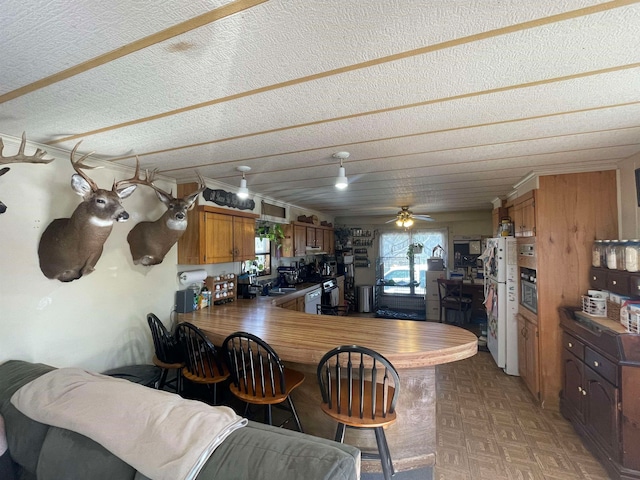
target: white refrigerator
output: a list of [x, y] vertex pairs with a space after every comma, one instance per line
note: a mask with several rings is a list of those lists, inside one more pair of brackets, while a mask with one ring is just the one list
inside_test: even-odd
[[517, 246], [515, 237], [498, 237], [487, 240], [486, 248], [483, 253], [485, 285], [485, 305], [487, 312], [487, 346], [497, 365], [510, 375], [518, 375], [518, 331], [516, 314], [518, 310]]

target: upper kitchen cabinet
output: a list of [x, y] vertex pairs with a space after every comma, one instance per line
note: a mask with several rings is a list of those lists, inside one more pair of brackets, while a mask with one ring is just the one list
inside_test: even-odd
[[307, 254], [307, 246], [330, 254], [334, 253], [335, 248], [334, 231], [332, 227], [316, 226], [301, 222], [293, 222], [285, 227], [285, 239], [283, 243], [282, 251], [284, 256], [303, 256]]
[[515, 233], [515, 237], [527, 237], [536, 235], [536, 221], [535, 200], [536, 192], [533, 190], [516, 199], [512, 208]]
[[[195, 265], [234, 262], [255, 258], [255, 219], [259, 216], [252, 213], [235, 211], [209, 206], [199, 206], [188, 212], [188, 226], [185, 232], [178, 242], [178, 263]], [[184, 195], [193, 189], [189, 190], [194, 184], [178, 185], [178, 195]]]

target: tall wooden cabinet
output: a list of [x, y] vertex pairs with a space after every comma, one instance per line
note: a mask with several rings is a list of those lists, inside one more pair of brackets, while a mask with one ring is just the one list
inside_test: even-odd
[[[581, 304], [581, 297], [589, 288], [589, 274], [591, 263], [591, 246], [595, 238], [616, 238], [618, 229], [617, 213], [616, 171], [610, 171], [541, 176], [534, 194], [527, 196], [529, 208], [533, 208], [533, 221], [527, 224], [535, 226], [535, 240], [538, 305], [537, 314], [527, 313], [528, 322], [524, 323], [524, 336], [521, 331], [519, 354], [525, 361], [523, 379], [543, 407], [558, 409], [560, 392], [562, 387], [562, 342], [558, 310], [559, 306], [573, 306]], [[520, 204], [524, 209], [524, 202], [514, 201], [514, 205]], [[537, 338], [533, 333], [537, 324]], [[520, 307], [520, 313], [524, 313], [524, 307]]]

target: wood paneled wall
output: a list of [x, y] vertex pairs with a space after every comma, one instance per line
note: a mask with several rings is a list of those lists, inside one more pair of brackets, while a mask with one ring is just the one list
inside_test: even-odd
[[591, 247], [595, 239], [615, 238], [618, 230], [616, 171], [608, 171], [544, 176], [540, 177], [535, 206], [536, 217], [537, 271], [541, 382], [541, 398], [543, 405], [557, 408], [561, 386], [561, 336], [558, 310], [559, 306], [577, 306], [581, 304], [581, 296], [589, 289], [589, 271], [591, 264]]

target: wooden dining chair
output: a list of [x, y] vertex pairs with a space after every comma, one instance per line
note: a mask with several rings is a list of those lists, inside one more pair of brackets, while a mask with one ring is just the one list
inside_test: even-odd
[[222, 382], [228, 379], [230, 375], [228, 368], [213, 344], [199, 328], [192, 324], [187, 322], [183, 322], [178, 325], [176, 335], [182, 347], [185, 365], [182, 370], [182, 376], [186, 379], [196, 384], [206, 385], [212, 394], [213, 405], [218, 405], [217, 385]]
[[[155, 354], [152, 360], [153, 364], [161, 369], [162, 372], [159, 380], [154, 387], [161, 390], [166, 386], [171, 386], [179, 395], [181, 392], [181, 381], [182, 377], [181, 372], [184, 364], [182, 351], [178, 342], [154, 313], [147, 313], [147, 321], [150, 328], [154, 345]], [[175, 371], [175, 378], [168, 382], [167, 380], [169, 371]]]
[[336, 442], [344, 443], [345, 428], [374, 429], [378, 453], [362, 453], [362, 459], [377, 459], [381, 461], [384, 478], [388, 480], [395, 474], [394, 468], [384, 429], [396, 421], [396, 406], [399, 394], [399, 376], [396, 370], [388, 360], [377, 352], [368, 348], [354, 345], [339, 346], [326, 353], [320, 361], [317, 368], [317, 377], [322, 396], [321, 408], [324, 413], [338, 422], [335, 437]]
[[439, 308], [439, 322], [443, 323], [443, 310], [445, 313], [445, 323], [446, 319], [447, 311], [452, 310], [456, 312], [456, 322], [459, 316], [463, 316], [460, 321], [463, 325], [467, 314], [471, 310], [472, 299], [463, 294], [463, 280], [451, 279], [437, 278], [440, 310]]
[[244, 332], [235, 332], [227, 337], [223, 344], [225, 348], [232, 381], [229, 388], [231, 393], [246, 403], [245, 417], [249, 411], [249, 405], [256, 405], [264, 407], [266, 424], [272, 425], [272, 406], [282, 407], [292, 415], [279, 426], [282, 426], [291, 418], [294, 418], [298, 431], [303, 432], [302, 427], [290, 393], [304, 381], [304, 374], [290, 368], [286, 368], [274, 349], [263, 340], [255, 335]]

